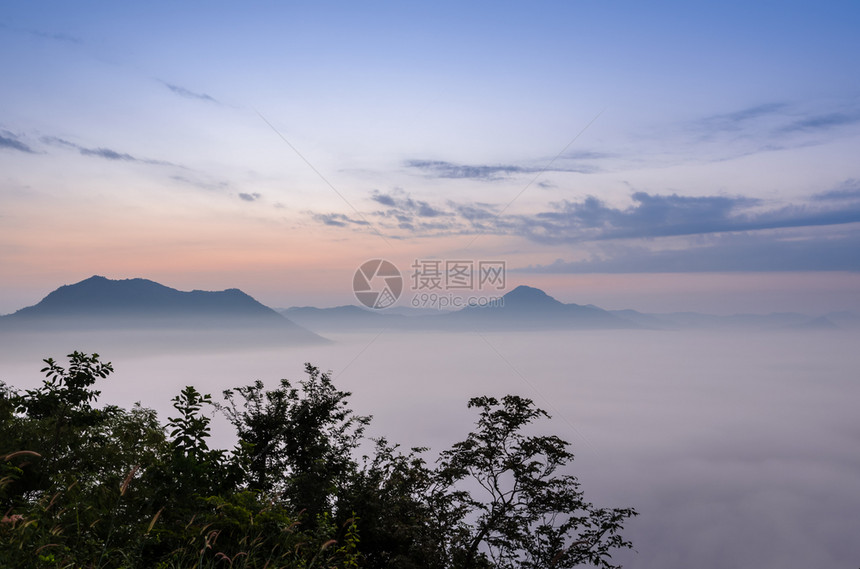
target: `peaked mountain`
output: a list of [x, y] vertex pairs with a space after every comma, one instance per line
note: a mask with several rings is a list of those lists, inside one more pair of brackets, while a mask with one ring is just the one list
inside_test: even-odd
[[293, 307], [280, 312], [298, 323], [316, 331], [395, 330], [452, 330], [496, 330], [587, 329], [612, 328], [638, 328], [642, 326], [596, 307], [562, 303], [539, 289], [527, 286], [520, 286], [505, 294], [499, 301], [480, 306], [469, 306], [456, 311], [429, 310], [425, 313], [412, 311], [410, 316], [388, 310], [373, 310], [352, 306], [342, 306], [331, 308]]
[[173, 317], [194, 315], [209, 316], [262, 316], [270, 318], [276, 313], [237, 288], [211, 292], [198, 290], [183, 292], [146, 279], [139, 278], [120, 280], [110, 280], [101, 276], [94, 276], [73, 285], [64, 285], [52, 292], [36, 305], [19, 310], [13, 315], [20, 318], [51, 318], [62, 317], [135, 315], [152, 316], [167, 315]]
[[404, 307], [375, 310], [350, 305], [331, 308], [296, 307], [280, 311], [301, 325], [318, 332], [397, 330], [402, 331], [534, 330], [623, 329], [660, 330], [684, 330], [689, 329], [767, 331], [799, 329], [815, 330], [860, 329], [860, 316], [850, 312], [834, 312], [817, 318], [802, 313], [788, 312], [783, 313], [718, 315], [689, 312], [663, 313], [645, 313], [634, 310], [605, 310], [596, 306], [560, 302], [540, 289], [525, 285], [519, 286], [497, 299], [490, 299], [484, 304], [451, 311]]
[[555, 308], [563, 304], [542, 290], [534, 287], [524, 285], [520, 285], [503, 296], [504, 300], [504, 305], [510, 308], [538, 308], [542, 309], [549, 308]]
[[146, 279], [111, 280], [101, 276], [94, 276], [75, 284], [62, 286], [49, 294], [37, 304], [0, 318], [0, 329], [43, 331], [64, 330], [140, 330], [144, 329], [193, 330], [212, 332], [224, 332], [240, 330], [273, 334], [280, 340], [295, 342], [325, 341], [320, 337], [301, 327], [238, 289], [218, 291], [180, 291]]
[[826, 316], [821, 316], [809, 320], [791, 325], [790, 327], [798, 329], [815, 330], [832, 330], [840, 328]]
[[637, 328], [641, 326], [596, 307], [561, 302], [537, 288], [521, 285], [504, 295], [499, 303], [482, 306], [470, 306], [451, 314], [448, 318], [480, 327], [488, 327], [508, 329], [558, 329]]

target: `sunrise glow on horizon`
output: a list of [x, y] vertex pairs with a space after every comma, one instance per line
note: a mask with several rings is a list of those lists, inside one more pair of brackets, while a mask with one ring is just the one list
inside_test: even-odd
[[106, 5], [88, 2], [9, 5], [0, 18], [4, 87], [0, 93], [0, 315], [34, 303], [53, 289], [97, 274], [115, 278], [143, 277], [185, 290], [239, 287], [270, 306], [353, 304], [350, 276], [368, 258], [389, 258], [403, 270], [419, 258], [504, 259], [510, 283], [534, 285], [567, 302], [662, 311], [860, 310], [860, 98], [858, 10], [854, 3], [751, 5], [539, 3], [526, 6], [483, 4], [374, 5], [293, 3]]
[[64, 2], [7, 0], [0, 10], [0, 538], [0, 565], [85, 567], [226, 566], [461, 569], [595, 566], [644, 569], [799, 569], [858, 566], [860, 341], [860, 1], [823, 2], [439, 1]]

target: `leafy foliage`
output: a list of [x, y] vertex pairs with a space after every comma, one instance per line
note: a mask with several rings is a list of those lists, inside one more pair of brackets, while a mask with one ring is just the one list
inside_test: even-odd
[[399, 569], [456, 567], [452, 545], [462, 542], [466, 527], [462, 520], [464, 512], [456, 505], [447, 485], [442, 483], [436, 471], [428, 465], [421, 455], [427, 449], [414, 448], [405, 454], [384, 438], [376, 440], [374, 457], [366, 457], [363, 468], [355, 472], [348, 484], [342, 489], [344, 501], [349, 502], [352, 508], [362, 514], [359, 529], [361, 534], [366, 567]]
[[202, 413], [203, 406], [213, 406], [211, 395], [203, 395], [192, 386], [187, 386], [171, 401], [180, 417], [168, 417], [167, 427], [171, 441], [170, 446], [172, 453], [166, 474], [172, 484], [167, 485], [170, 490], [167, 500], [176, 500], [188, 495], [205, 496], [217, 494], [234, 486], [238, 478], [237, 469], [227, 459], [225, 450], [211, 450], [208, 445], [211, 418]]
[[440, 455], [440, 476], [450, 484], [466, 481], [478, 484], [482, 492], [458, 491], [456, 496], [473, 528], [465, 544], [463, 567], [478, 567], [489, 559], [493, 567], [533, 569], [573, 567], [585, 563], [607, 568], [615, 567], [608, 562], [611, 549], [631, 546], [617, 534], [624, 520], [636, 514], [632, 509], [598, 509], [584, 500], [576, 477], [557, 472], [574, 458], [567, 448], [569, 444], [556, 436], [528, 436], [522, 430], [538, 418], [550, 418], [545, 411], [535, 407], [531, 400], [508, 394], [500, 401], [489, 396], [470, 399], [469, 406], [480, 410], [476, 431]]
[[358, 445], [370, 417], [356, 415], [346, 405], [350, 393], [336, 390], [329, 375], [306, 363], [307, 378], [296, 387], [287, 379], [282, 379], [277, 390], [266, 391], [261, 382], [223, 392], [227, 404], [221, 407], [237, 431], [240, 442], [235, 454], [247, 471], [249, 488], [263, 492], [277, 492], [298, 510], [304, 510], [311, 520], [333, 507], [337, 486], [356, 465], [351, 453]]
[[[576, 479], [565, 471], [573, 456], [559, 437], [529, 435], [531, 424], [549, 416], [527, 399], [515, 396], [474, 398], [468, 404], [479, 411], [475, 431], [428, 464], [420, 447], [405, 452], [382, 437], [361, 463], [354, 456], [371, 417], [356, 415], [348, 406], [349, 393], [336, 389], [328, 374], [307, 363], [303, 381], [283, 380], [271, 391], [260, 382], [226, 391], [223, 404], [187, 385], [172, 401], [175, 412], [162, 426], [154, 411], [136, 405], [128, 410], [109, 405], [99, 408], [96, 384], [114, 370], [97, 356], [74, 352], [66, 369], [49, 358], [43, 371], [47, 377], [39, 388], [20, 392], [0, 383], [0, 566], [106, 569], [160, 568], [405, 569], [564, 568], [585, 564], [610, 569], [610, 552], [631, 545], [619, 535], [625, 520], [637, 513], [633, 509], [600, 509], [585, 501]], [[236, 430], [239, 442], [232, 451], [210, 448], [210, 415], [216, 409], [224, 413]]]

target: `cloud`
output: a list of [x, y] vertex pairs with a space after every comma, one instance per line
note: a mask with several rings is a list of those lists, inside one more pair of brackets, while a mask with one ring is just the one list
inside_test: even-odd
[[569, 160], [596, 160], [612, 158], [616, 156], [615, 154], [604, 152], [584, 150], [577, 150], [565, 153], [562, 157]]
[[29, 30], [28, 32], [35, 36], [66, 43], [81, 44], [84, 42], [78, 37], [61, 32], [43, 32], [36, 30]]
[[10, 132], [4, 130], [0, 136], [0, 148], [6, 148], [26, 153], [35, 153], [32, 148], [20, 140], [19, 137]]
[[[420, 170], [430, 177], [448, 179], [475, 179], [487, 181], [494, 181], [511, 175], [548, 172], [562, 172], [593, 173], [597, 168], [583, 166], [576, 168], [570, 168], [528, 167], [516, 165], [468, 165], [436, 160], [419, 160], [415, 159], [404, 162], [407, 167]], [[589, 153], [589, 157], [594, 158], [597, 154]], [[577, 159], [581, 159], [580, 155], [575, 155]]]
[[[743, 196], [686, 196], [675, 193], [666, 195], [636, 192], [631, 195], [632, 204], [626, 207], [615, 207], [594, 196], [551, 203], [547, 209], [529, 214], [499, 215], [501, 205], [481, 202], [458, 202], [451, 200], [438, 205], [413, 198], [401, 190], [386, 193], [375, 190], [370, 197], [372, 201], [386, 207], [367, 214], [377, 217], [383, 226], [390, 220], [390, 226], [419, 232], [440, 229], [446, 232], [516, 235], [538, 242], [555, 244], [626, 239], [648, 239], [776, 229], [839, 225], [860, 222], [860, 199], [850, 199], [860, 191], [847, 186], [837, 190], [814, 195], [810, 203], [763, 210], [761, 200]], [[835, 196], [842, 196], [842, 200], [833, 204]]]
[[490, 180], [498, 178], [503, 175], [517, 174], [535, 170], [528, 170], [519, 166], [509, 165], [464, 165], [443, 161], [415, 160], [408, 160], [405, 166], [421, 170], [433, 177], [459, 179], [464, 178]]
[[[409, 236], [428, 235], [438, 235], [463, 232], [457, 220], [458, 212], [452, 207], [457, 204], [448, 204], [448, 206], [435, 206], [426, 201], [414, 199], [401, 189], [396, 188], [390, 192], [385, 193], [375, 189], [370, 196], [370, 200], [386, 207], [360, 215], [363, 219], [359, 219], [336, 213], [325, 213], [309, 212], [313, 219], [326, 225], [335, 227], [362, 226], [373, 227], [375, 233], [386, 232], [385, 237], [397, 239], [404, 237], [403, 231]], [[368, 222], [365, 218], [373, 218], [373, 222]]]
[[377, 212], [378, 215], [407, 217], [417, 216], [420, 217], [439, 217], [447, 214], [443, 210], [435, 208], [425, 201], [415, 200], [400, 190], [387, 194], [374, 190], [371, 196], [371, 200], [391, 208], [383, 213]]
[[214, 181], [201, 179], [198, 177], [193, 177], [178, 175], [173, 175], [170, 179], [189, 185], [208, 190], [216, 191], [229, 189], [230, 185], [227, 181]]
[[726, 136], [734, 145], [743, 140], [748, 147], [734, 153], [729, 157], [735, 157], [811, 144], [817, 144], [821, 141], [812, 141], [803, 135], [823, 133], [860, 123], [860, 107], [855, 99], [825, 103], [818, 102], [769, 102], [726, 113], [707, 116], [690, 123], [690, 128], [701, 137], [698, 142], [707, 141], [711, 142]]
[[204, 93], [197, 93], [180, 86], [162, 81], [162, 82], [169, 90], [178, 95], [185, 98], [200, 100], [218, 104], [219, 103], [216, 99], [209, 95]]
[[313, 214], [313, 218], [317, 221], [325, 225], [339, 227], [345, 227], [351, 225], [367, 226], [371, 225], [367, 221], [363, 220], [354, 219], [342, 214], [332, 213], [327, 214]]
[[500, 208], [495, 205], [486, 203], [478, 202], [467, 204], [462, 204], [454, 202], [449, 202], [448, 205], [453, 208], [457, 215], [470, 222], [475, 222], [491, 220], [497, 217]]
[[838, 127], [860, 123], [860, 112], [854, 111], [847, 112], [837, 112], [811, 115], [791, 122], [780, 129], [780, 133], [806, 132], [830, 130]]
[[135, 161], [141, 161], [126, 153], [120, 153], [110, 149], [104, 148], [89, 149], [87, 148], [80, 148], [80, 154], [87, 156], [95, 156], [104, 158], [110, 160]]
[[752, 207], [762, 205], [761, 200], [742, 196], [707, 196], [653, 195], [642, 191], [631, 195], [634, 204], [626, 208], [612, 208], [596, 197], [589, 196], [580, 201], [565, 201], [552, 204], [550, 210], [529, 215], [518, 215], [499, 221], [509, 231], [543, 243], [566, 243], [616, 239], [649, 238], [774, 229], [838, 225], [860, 222], [860, 200], [851, 203], [808, 205], [791, 205], [776, 209], [753, 212]]
[[129, 154], [104, 147], [88, 148], [58, 137], [46, 136], [41, 139], [44, 143], [78, 150], [81, 155], [101, 158], [113, 161], [122, 161], [161, 166], [183, 167], [168, 161], [143, 158], [139, 158]]
[[80, 149], [80, 146], [67, 140], [58, 137], [50, 136], [44, 136], [40, 139], [43, 143], [55, 146], [62, 146], [75, 149]]
[[[855, 180], [849, 180], [832, 190], [812, 195], [805, 202], [775, 207], [755, 198], [744, 196], [694, 196], [634, 192], [629, 206], [613, 206], [594, 196], [552, 203], [541, 211], [525, 214], [498, 214], [504, 210], [501, 204], [448, 201], [438, 205], [416, 199], [399, 188], [385, 193], [375, 189], [369, 200], [385, 207], [369, 213], [378, 229], [393, 238], [486, 234], [519, 237], [541, 244], [583, 246], [600, 252], [585, 261], [565, 262], [522, 269], [534, 272], [654, 272], [832, 270], [860, 271], [860, 186]], [[312, 214], [318, 222], [339, 227], [367, 225], [341, 214]]]
[[700, 128], [711, 131], [736, 131], [749, 126], [751, 123], [765, 119], [783, 116], [785, 112], [789, 109], [789, 105], [784, 102], [770, 102], [748, 107], [731, 112], [712, 115], [701, 119], [697, 123]]
[[860, 180], [848, 179], [835, 189], [813, 195], [812, 199], [817, 201], [846, 200], [860, 200]]
[[860, 271], [860, 231], [849, 235], [836, 237], [784, 237], [743, 234], [722, 236], [703, 246], [693, 246], [687, 248], [655, 251], [641, 246], [618, 246], [607, 248], [603, 254], [583, 261], [566, 262], [559, 259], [548, 265], [536, 265], [510, 270], [514, 272], [533, 273], [665, 273], [696, 272], [725, 272], [826, 271]]
[[641, 149], [637, 154], [620, 157], [612, 163], [617, 167], [623, 168], [638, 164], [681, 164], [687, 162], [720, 162], [761, 154], [819, 145], [855, 131], [860, 121], [860, 100], [852, 97], [839, 100], [769, 101], [727, 112], [702, 116], [671, 127], [666, 125], [657, 136], [653, 133], [639, 137], [641, 141], [648, 140], [652, 147]]
[[238, 197], [242, 200], [250, 202], [256, 201], [261, 198], [261, 194], [257, 193], [238, 193]]
[[397, 205], [395, 199], [391, 196], [387, 194], [382, 193], [377, 190], [374, 190], [373, 194], [370, 198], [383, 205], [394, 207]]
[[511, 218], [520, 234], [542, 241], [571, 241], [688, 235], [747, 229], [738, 213], [742, 209], [759, 204], [758, 200], [745, 197], [713, 196], [695, 197], [677, 195], [654, 195], [644, 192], [637, 192], [631, 195], [634, 204], [626, 208], [616, 208], [591, 195], [580, 201], [565, 200], [551, 204], [553, 209], [530, 215], [519, 215]]
[[36, 37], [67, 43], [79, 44], [83, 43], [81, 39], [63, 32], [46, 32], [33, 29], [13, 27], [0, 22], [0, 29], [6, 29], [21, 33], [29, 34]]

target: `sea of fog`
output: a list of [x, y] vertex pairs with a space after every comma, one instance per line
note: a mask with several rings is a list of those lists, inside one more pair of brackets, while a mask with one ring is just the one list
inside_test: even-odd
[[[116, 373], [102, 384], [102, 402], [130, 405], [136, 401], [158, 410], [163, 420], [171, 411], [169, 399], [188, 383], [217, 397], [222, 390], [260, 379], [273, 387], [279, 378], [302, 379], [304, 361], [332, 371], [337, 387], [352, 392], [352, 408], [375, 417], [368, 433], [410, 446], [427, 446], [438, 452], [470, 431], [475, 415], [465, 407], [469, 396], [515, 393], [532, 398], [554, 417], [541, 428], [571, 441], [576, 458], [572, 467], [590, 501], [603, 506], [634, 506], [642, 515], [628, 523], [625, 535], [633, 540], [636, 552], [624, 552], [616, 558], [627, 567], [669, 569], [744, 567], [789, 569], [860, 567], [860, 373], [860, 333], [822, 331], [782, 332], [629, 331], [625, 330], [509, 333], [379, 333], [334, 335], [329, 345], [209, 353], [204, 337], [194, 351], [147, 350], [145, 337], [119, 338], [95, 346], [87, 335], [59, 338], [20, 335], [3, 338], [0, 347], [0, 379], [18, 388], [37, 386], [41, 357], [60, 357], [73, 350], [97, 351], [114, 363]], [[215, 418], [214, 444], [232, 445], [231, 433], [221, 418]]]

